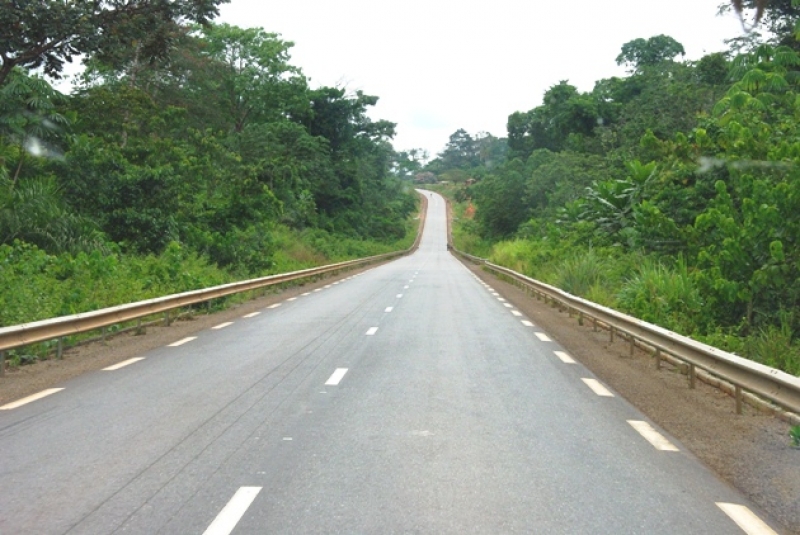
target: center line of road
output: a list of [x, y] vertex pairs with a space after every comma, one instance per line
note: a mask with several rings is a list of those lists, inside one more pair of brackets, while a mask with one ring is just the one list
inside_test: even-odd
[[328, 386], [334, 386], [338, 385], [348, 370], [347, 368], [337, 368], [334, 372], [326, 382], [325, 385]]
[[390, 313], [388, 312], [392, 312], [393, 308], [393, 307], [389, 306], [391, 307], [386, 307], [385, 312]]
[[32, 395], [7, 404], [2, 406], [0, 406], [0, 410], [8, 410], [20, 407], [29, 403], [43, 398], [63, 390], [63, 388], [51, 388]]
[[233, 530], [263, 487], [240, 487], [228, 503], [217, 516], [210, 526], [206, 530], [202, 535], [229, 535]]
[[555, 355], [563, 362], [567, 364], [575, 364], [575, 362], [570, 355], [562, 351], [554, 351]]
[[677, 447], [676, 447], [657, 431], [646, 421], [627, 420], [630, 425], [638, 432], [652, 445], [657, 449], [663, 451], [679, 451]]
[[211, 328], [215, 330], [216, 330], [224, 328], [233, 324], [233, 322], [225, 322], [223, 323], [222, 323], [213, 327]]
[[753, 513], [750, 509], [743, 505], [730, 503], [718, 502], [715, 504], [736, 523], [743, 531], [749, 535], [776, 535], [778, 534]]
[[102, 369], [104, 371], [114, 371], [134, 363], [146, 359], [143, 357], [138, 357], [136, 358], [132, 358], [119, 363]]
[[605, 386], [595, 379], [587, 378], [582, 378], [582, 381], [599, 396], [606, 397], [615, 397]]
[[257, 311], [255, 312], [254, 312], [244, 315], [243, 318], [252, 318], [260, 314], [262, 312]]
[[171, 344], [168, 344], [169, 347], [177, 347], [197, 339], [197, 337], [190, 336], [182, 339]]
[[540, 341], [545, 342], [549, 342], [553, 341], [544, 333], [540, 332], [535, 332], [535, 334]]
[[366, 333], [367, 336], [371, 336], [375, 334], [378, 330], [378, 327], [371, 327]]

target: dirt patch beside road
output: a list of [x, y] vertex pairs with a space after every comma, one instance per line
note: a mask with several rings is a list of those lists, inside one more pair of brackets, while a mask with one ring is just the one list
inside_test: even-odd
[[706, 465], [732, 486], [740, 490], [767, 513], [765, 520], [781, 522], [788, 533], [800, 533], [800, 450], [792, 448], [788, 433], [790, 425], [745, 405], [744, 415], [736, 415], [734, 398], [699, 381], [695, 390], [688, 389], [687, 377], [666, 365], [659, 371], [655, 370], [653, 357], [639, 349], [630, 357], [628, 344], [620, 340], [610, 345], [608, 332], [594, 332], [589, 321], [583, 327], [567, 314], [526, 295], [524, 291], [482, 270], [476, 265], [465, 263], [467, 267], [495, 289], [545, 331], [581, 363], [648, 417], [677, 439]]

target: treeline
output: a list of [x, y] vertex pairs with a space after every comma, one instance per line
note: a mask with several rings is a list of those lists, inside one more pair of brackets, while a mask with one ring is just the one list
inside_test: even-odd
[[507, 159], [489, 173], [483, 165], [461, 170], [475, 180], [456, 188], [455, 197], [473, 206], [462, 214], [456, 233], [463, 246], [570, 291], [666, 327], [795, 373], [800, 373], [800, 351], [795, 341], [800, 329], [800, 219], [800, 47], [791, 35], [800, 11], [790, 3], [775, 2], [767, 8], [766, 19], [775, 33], [767, 40], [755, 34], [732, 42], [736, 49], [704, 56], [698, 61], [680, 61], [684, 47], [666, 35], [625, 43], [616, 62], [628, 66], [628, 76], [599, 80], [591, 92], [582, 92], [564, 80], [550, 88], [537, 108], [512, 114], [508, 120]]
[[[211, 23], [219, 0], [168, 2], [147, 2], [64, 4], [49, 2], [2, 10], [0, 23], [13, 34], [0, 40], [0, 270], [0, 326], [8, 325], [248, 276], [389, 250], [406, 238], [409, 217], [417, 202], [409, 186], [391, 174], [396, 155], [390, 144], [395, 124], [371, 120], [367, 114], [377, 97], [333, 87], [311, 88], [301, 70], [290, 62], [291, 43], [268, 31]], [[35, 69], [58, 76], [66, 59], [84, 53], [86, 68], [69, 96], [56, 91]]]

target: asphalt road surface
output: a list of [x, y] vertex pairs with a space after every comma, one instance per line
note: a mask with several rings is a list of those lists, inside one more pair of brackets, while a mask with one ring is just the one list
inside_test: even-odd
[[42, 393], [40, 399], [0, 406], [0, 534], [69, 534], [475, 533], [709, 534], [772, 533], [764, 516], [737, 491], [720, 480], [634, 408], [606, 388], [503, 298], [476, 278], [446, 251], [445, 203], [437, 194], [430, 195], [426, 229], [419, 252], [210, 330], [106, 370], [89, 373]]

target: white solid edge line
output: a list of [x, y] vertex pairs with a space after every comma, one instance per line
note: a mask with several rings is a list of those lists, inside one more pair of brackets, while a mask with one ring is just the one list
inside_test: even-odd
[[514, 310], [509, 311], [516, 317], [521, 317], [523, 314], [518, 311]]
[[231, 499], [220, 512], [212, 523], [205, 531], [202, 535], [229, 535], [233, 530], [263, 487], [240, 487]]
[[63, 390], [63, 388], [50, 388], [42, 391], [36, 394], [22, 398], [14, 402], [9, 403], [0, 407], [0, 410], [7, 410], [14, 409], [29, 403], [43, 398]]
[[738, 525], [743, 531], [749, 535], [777, 535], [777, 533], [773, 530], [750, 510], [750, 509], [743, 505], [721, 502], [715, 504]]
[[393, 307], [389, 306], [391, 307], [386, 307], [385, 312], [387, 313], [392, 312], [393, 308]]
[[540, 341], [545, 342], [551, 342], [552, 340], [544, 333], [540, 332], [536, 332], [535, 334]]
[[582, 380], [593, 392], [599, 396], [606, 397], [616, 397], [605, 386], [595, 379], [589, 378], [582, 378]]
[[561, 351], [554, 351], [555, 355], [563, 362], [567, 364], [575, 364], [575, 362], [573, 358], [565, 352]]
[[678, 448], [657, 431], [646, 421], [627, 420], [632, 427], [655, 448], [661, 451], [679, 451]]
[[173, 343], [168, 345], [168, 347], [177, 347], [197, 339], [197, 337], [191, 336], [182, 339]]
[[224, 328], [233, 324], [233, 322], [226, 322], [222, 323], [211, 328], [214, 330], [216, 330]]
[[326, 380], [325, 386], [334, 386], [338, 385], [348, 370], [347, 368], [337, 368], [327, 381]]
[[259, 315], [262, 312], [257, 311], [241, 316], [244, 318], [252, 318]]
[[534, 325], [533, 323], [527, 320], [522, 320], [521, 323], [526, 326], [529, 327], [533, 327]]
[[371, 336], [375, 334], [378, 330], [378, 327], [370, 327], [366, 333], [367, 336]]
[[102, 369], [104, 371], [114, 371], [134, 363], [145, 359], [145, 357], [135, 357], [137, 358], [132, 358], [119, 363]]

